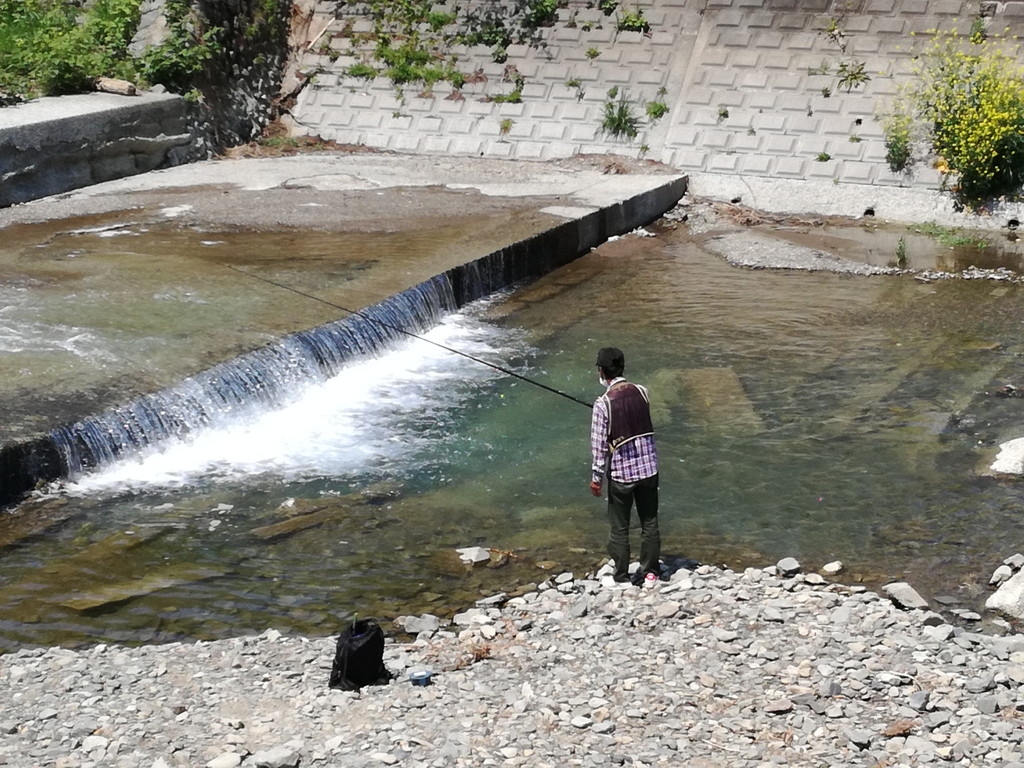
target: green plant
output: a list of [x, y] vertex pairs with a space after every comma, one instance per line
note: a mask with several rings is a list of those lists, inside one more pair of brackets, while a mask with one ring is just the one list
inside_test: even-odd
[[645, 157], [650, 151], [650, 147], [646, 143], [639, 145], [638, 151], [638, 155], [641, 159]]
[[618, 6], [617, 0], [598, 0], [597, 7], [605, 16], [609, 16], [614, 13]]
[[970, 43], [979, 44], [985, 41], [988, 36], [987, 25], [984, 17], [980, 15], [973, 18], [969, 34]]
[[525, 22], [530, 26], [536, 27], [550, 25], [557, 19], [558, 0], [527, 0], [526, 7]]
[[649, 119], [653, 120], [657, 120], [663, 117], [668, 111], [668, 106], [664, 102], [658, 101], [646, 103], [645, 111]]
[[895, 252], [896, 258], [896, 266], [901, 269], [905, 269], [907, 266], [906, 243], [905, 237], [901, 236], [898, 241]]
[[514, 90], [507, 94], [498, 94], [491, 96], [488, 100], [495, 103], [522, 103], [521, 91], [517, 90]]
[[438, 32], [456, 21], [458, 15], [449, 13], [431, 11], [425, 16], [425, 21], [432, 32]]
[[1016, 58], [1009, 55], [997, 40], [973, 41], [952, 32], [936, 35], [917, 60], [916, 80], [908, 96], [928, 129], [928, 139], [952, 183], [949, 187], [961, 204], [974, 206], [990, 198], [1019, 193], [1024, 177], [1024, 74]]
[[[845, 88], [848, 93], [870, 81], [871, 77], [866, 73], [866, 62], [854, 60], [838, 61], [835, 68], [836, 82], [836, 88]], [[837, 47], [841, 56], [846, 53], [848, 43], [846, 33], [838, 18], [830, 18], [821, 32], [829, 41]], [[832, 67], [829, 61], [825, 60], [817, 69], [811, 69], [807, 72], [811, 75], [829, 75], [832, 71]], [[833, 93], [834, 89], [830, 84], [822, 87], [821, 91], [824, 98], [829, 98]]]
[[591, 47], [586, 50], [585, 54], [588, 59], [593, 60], [597, 58], [600, 54], [600, 52], [597, 48]]
[[257, 144], [264, 147], [275, 149], [294, 149], [298, 148], [300, 144], [299, 140], [293, 137], [285, 136], [271, 136], [267, 137], [263, 137], [257, 140]]
[[196, 78], [202, 73], [206, 65], [221, 49], [216, 37], [222, 32], [222, 28], [209, 26], [204, 18], [194, 11], [187, 0], [167, 0], [164, 7], [164, 14], [168, 28], [168, 36], [161, 44], [146, 51], [142, 59], [142, 74], [148, 82], [161, 84], [172, 91], [184, 94], [193, 89]]
[[851, 135], [850, 134], [848, 141], [851, 143], [858, 143], [862, 142], [862, 138], [859, 136], [855, 134]]
[[507, 94], [500, 94], [489, 97], [490, 101], [498, 103], [521, 103], [522, 90], [525, 84], [525, 79], [522, 74], [515, 70], [511, 66], [507, 69], [512, 69], [512, 74], [506, 73], [505, 80], [511, 80], [514, 86], [512, 91]]
[[624, 13], [619, 17], [616, 28], [620, 31], [636, 31], [645, 33], [649, 31], [650, 27], [640, 8], [635, 9]]
[[633, 139], [639, 134], [639, 118], [634, 114], [632, 101], [627, 98], [625, 93], [619, 95], [617, 87], [613, 87], [608, 93], [609, 100], [604, 103], [602, 120], [600, 126], [601, 132], [617, 139]]
[[577, 101], [581, 101], [584, 97], [585, 93], [585, 89], [583, 88], [582, 81], [578, 78], [571, 78], [566, 83], [567, 88], [575, 89]]
[[815, 159], [819, 162], [827, 162], [832, 159], [829, 153], [823, 151], [818, 154]]
[[723, 106], [719, 108], [717, 114], [718, 122], [722, 121], [729, 118], [730, 114], [729, 109]]
[[506, 136], [510, 131], [514, 123], [513, 119], [505, 118], [500, 121], [499, 126], [499, 131], [501, 136]]
[[384, 73], [395, 85], [402, 85], [413, 82], [421, 82], [429, 87], [442, 80], [453, 82], [464, 82], [463, 76], [449, 63], [440, 61], [428, 50], [408, 40], [398, 46], [391, 45], [382, 38], [375, 51], [375, 57], [386, 66]]
[[838, 66], [837, 70], [838, 86], [845, 88], [849, 94], [853, 89], [867, 83], [871, 79], [865, 70], [865, 62], [855, 61], [848, 62], [841, 62]]
[[989, 245], [988, 240], [982, 236], [970, 234], [961, 229], [942, 226], [932, 222], [927, 222], [916, 227], [917, 232], [934, 238], [942, 245], [948, 247], [966, 247], [983, 248]]
[[351, 77], [367, 80], [372, 80], [377, 76], [378, 72], [373, 66], [365, 63], [357, 63], [349, 66], [346, 70], [346, 74]]
[[882, 124], [886, 154], [886, 161], [890, 170], [894, 173], [901, 173], [906, 171], [910, 168], [912, 161], [912, 144], [911, 137], [912, 119], [910, 115], [901, 111], [896, 111], [882, 117]]
[[833, 17], [828, 20], [822, 31], [828, 40], [839, 48], [841, 52], [845, 53], [847, 45], [845, 33], [838, 18]]
[[127, 50], [138, 21], [140, 0], [97, 0], [83, 10], [73, 3], [50, 0], [0, 0], [0, 91], [29, 98], [41, 95], [55, 95], [91, 90], [93, 80], [98, 76], [118, 77], [131, 80], [137, 79], [136, 66]]

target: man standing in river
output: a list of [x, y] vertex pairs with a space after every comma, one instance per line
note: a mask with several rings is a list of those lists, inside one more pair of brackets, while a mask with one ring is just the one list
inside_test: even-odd
[[608, 480], [607, 498], [610, 529], [607, 549], [614, 563], [613, 579], [617, 584], [631, 580], [628, 571], [630, 560], [629, 526], [632, 507], [635, 503], [641, 527], [639, 567], [632, 580], [635, 585], [641, 585], [645, 579], [656, 580], [662, 577], [660, 562], [660, 535], [658, 523], [658, 462], [647, 389], [624, 379], [624, 354], [614, 346], [599, 349], [596, 362], [600, 381], [607, 391], [594, 403], [591, 428], [592, 476], [590, 488], [593, 495], [600, 497], [604, 478]]

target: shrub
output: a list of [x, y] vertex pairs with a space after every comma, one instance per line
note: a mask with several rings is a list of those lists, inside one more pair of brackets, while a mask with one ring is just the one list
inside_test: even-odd
[[177, 93], [187, 93], [193, 88], [197, 78], [203, 71], [205, 64], [221, 49], [216, 39], [222, 30], [217, 27], [205, 28], [204, 20], [195, 13], [187, 0], [166, 0], [164, 10], [169, 32], [168, 38], [158, 46], [147, 50], [142, 59], [142, 74], [149, 83], [158, 83]]
[[126, 50], [139, 19], [139, 0], [96, 0], [84, 13], [80, 23], [81, 9], [75, 4], [58, 0], [0, 0], [0, 90], [28, 97], [65, 94], [90, 90], [95, 77], [106, 76], [134, 80], [137, 76], [134, 64]]
[[526, 9], [525, 22], [528, 26], [537, 27], [550, 25], [557, 19], [558, 0], [528, 0]]
[[911, 94], [916, 109], [930, 129], [930, 142], [933, 150], [945, 163], [954, 182], [951, 188], [963, 204], [975, 205], [993, 197], [1018, 194], [1024, 179], [1024, 75], [1016, 59], [997, 46], [997, 42], [976, 36], [966, 40], [954, 33], [937, 34], [918, 61], [917, 78]]

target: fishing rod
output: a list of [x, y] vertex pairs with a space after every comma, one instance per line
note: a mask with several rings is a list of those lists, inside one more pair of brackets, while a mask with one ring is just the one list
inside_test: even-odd
[[370, 316], [362, 312], [350, 309], [319, 297], [302, 291], [295, 288], [249, 272], [232, 265], [225, 265], [230, 269], [246, 276], [321, 303], [349, 314], [360, 317], [381, 326], [433, 345], [446, 351], [460, 356], [560, 396], [591, 409], [593, 405], [564, 392], [524, 376], [506, 368], [445, 345], [399, 327]]

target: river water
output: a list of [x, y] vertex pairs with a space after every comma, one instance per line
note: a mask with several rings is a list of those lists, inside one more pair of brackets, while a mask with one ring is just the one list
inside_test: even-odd
[[[922, 593], [975, 609], [985, 598], [989, 573], [1024, 540], [1020, 485], [985, 474], [999, 442], [1024, 434], [1024, 400], [994, 394], [1004, 384], [1024, 381], [1019, 340], [1024, 306], [1016, 284], [738, 269], [703, 251], [680, 229], [652, 238], [623, 237], [532, 284], [453, 314], [421, 340], [411, 339], [372, 359], [352, 364], [333, 380], [301, 390], [284, 409], [249, 416], [93, 472], [16, 511], [54, 524], [7, 547], [0, 569], [0, 651], [36, 644], [131, 643], [226, 637], [273, 627], [292, 632], [332, 634], [354, 614], [387, 618], [406, 613], [450, 613], [485, 595], [538, 582], [560, 570], [590, 570], [601, 562], [606, 528], [602, 501], [589, 496], [588, 408], [444, 348], [457, 349], [588, 402], [601, 393], [593, 365], [597, 348], [614, 344], [626, 352], [627, 376], [651, 388], [661, 462], [663, 551], [666, 559], [762, 566], [792, 554], [810, 570], [839, 558], [848, 581], [910, 580]], [[462, 565], [456, 547], [492, 547], [492, 567]]]

